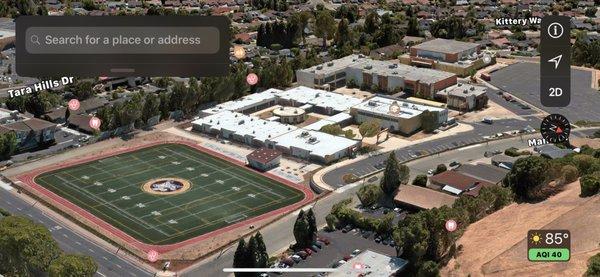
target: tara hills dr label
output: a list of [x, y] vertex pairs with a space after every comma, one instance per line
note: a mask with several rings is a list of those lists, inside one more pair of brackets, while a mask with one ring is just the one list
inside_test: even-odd
[[11, 98], [25, 95], [26, 94], [31, 94], [31, 93], [49, 89], [67, 85], [73, 83], [73, 77], [63, 77], [59, 80], [48, 80], [39, 82], [29, 86], [15, 89], [8, 90], [9, 96]]

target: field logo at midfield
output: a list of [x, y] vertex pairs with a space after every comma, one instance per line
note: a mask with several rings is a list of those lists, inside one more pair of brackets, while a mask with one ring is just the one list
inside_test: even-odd
[[190, 189], [191, 185], [190, 182], [184, 179], [176, 178], [172, 178], [164, 178], [154, 179], [147, 182], [142, 186], [142, 190], [148, 193], [160, 195], [169, 195], [182, 193]]

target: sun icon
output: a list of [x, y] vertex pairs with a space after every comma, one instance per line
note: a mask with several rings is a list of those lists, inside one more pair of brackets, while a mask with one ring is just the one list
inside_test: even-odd
[[541, 235], [538, 233], [533, 233], [530, 239], [533, 244], [537, 244], [541, 243]]

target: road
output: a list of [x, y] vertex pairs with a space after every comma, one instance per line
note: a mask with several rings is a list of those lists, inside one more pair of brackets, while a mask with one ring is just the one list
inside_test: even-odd
[[[462, 163], [467, 162], [475, 157], [482, 158], [485, 151], [495, 149], [504, 149], [512, 146], [523, 147], [527, 145], [526, 138], [514, 137], [508, 139], [493, 141], [475, 146], [470, 146], [466, 148], [453, 150], [436, 155], [426, 157], [412, 161], [407, 163], [411, 171], [411, 175], [422, 174], [429, 169], [433, 168], [442, 161], [455, 160]], [[293, 225], [297, 216], [297, 212], [285, 217], [261, 230], [263, 236], [269, 253], [275, 253], [285, 249], [292, 243], [294, 238], [292, 230]], [[237, 245], [233, 245], [222, 252], [208, 257], [203, 261], [182, 272], [182, 276], [223, 276], [222, 269], [232, 266], [234, 252]], [[316, 215], [317, 223], [320, 226], [326, 224], [325, 217], [330, 211], [332, 206], [336, 203], [349, 197], [355, 197], [355, 193], [361, 187], [355, 184], [346, 186], [335, 191], [326, 197], [316, 202], [313, 207]]]
[[42, 224], [48, 228], [52, 234], [53, 238], [57, 241], [61, 249], [68, 253], [76, 253], [91, 256], [97, 262], [99, 267], [97, 275], [102, 277], [113, 276], [153, 276], [153, 274], [131, 263], [119, 255], [102, 247], [73, 231], [66, 226], [36, 207], [39, 203], [35, 202], [29, 203], [14, 194], [14, 190], [9, 191], [0, 187], [0, 207], [16, 215], [22, 215]]
[[[462, 123], [474, 126], [473, 130], [434, 140], [424, 142], [414, 145], [396, 150], [396, 156], [399, 162], [403, 163], [418, 158], [419, 156], [439, 153], [452, 149], [472, 144], [481, 143], [487, 141], [482, 136], [489, 136], [507, 131], [520, 130], [528, 126], [536, 128], [541, 122], [538, 118], [531, 116], [523, 120], [511, 119], [495, 120], [493, 124], [487, 124], [478, 122], [472, 123]], [[387, 153], [368, 158], [340, 167], [334, 169], [323, 176], [323, 181], [333, 187], [341, 187], [345, 185], [342, 178], [345, 174], [352, 173], [359, 177], [371, 174], [383, 168], [388, 157]]]

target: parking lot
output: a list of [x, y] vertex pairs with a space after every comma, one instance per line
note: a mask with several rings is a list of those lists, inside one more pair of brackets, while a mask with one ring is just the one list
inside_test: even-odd
[[[324, 245], [317, 253], [313, 253], [305, 259], [293, 265], [294, 268], [330, 268], [341, 260], [352, 255], [355, 250], [363, 251], [368, 249], [372, 251], [391, 256], [396, 256], [396, 251], [394, 247], [380, 243], [375, 243], [374, 235], [370, 235], [369, 238], [363, 238], [363, 234], [357, 228], [345, 233], [340, 230], [329, 232], [320, 231], [318, 235], [329, 239], [330, 245]], [[284, 273], [283, 276], [291, 276], [295, 277], [306, 276], [316, 276], [318, 273], [311, 274], [307, 273]], [[276, 274], [272, 274], [269, 276], [281, 276]]]
[[491, 84], [509, 93], [550, 113], [557, 113], [565, 115], [572, 123], [581, 120], [600, 121], [600, 94], [595, 89], [591, 88], [591, 83], [592, 79], [591, 72], [575, 69], [571, 69], [571, 102], [569, 106], [562, 108], [546, 107], [542, 106], [540, 99], [540, 79], [539, 64], [535, 63], [517, 63], [492, 73], [491, 78]]

